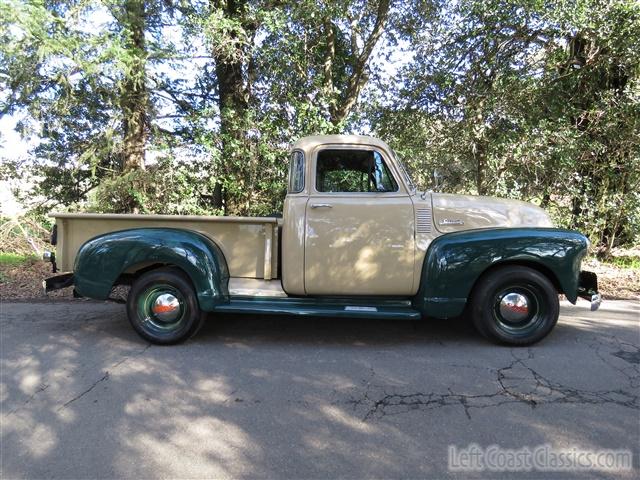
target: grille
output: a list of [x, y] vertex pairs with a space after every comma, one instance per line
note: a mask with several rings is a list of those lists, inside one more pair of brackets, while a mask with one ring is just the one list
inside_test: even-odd
[[427, 208], [420, 208], [416, 210], [416, 232], [420, 234], [431, 233], [432, 229], [432, 214], [431, 209]]

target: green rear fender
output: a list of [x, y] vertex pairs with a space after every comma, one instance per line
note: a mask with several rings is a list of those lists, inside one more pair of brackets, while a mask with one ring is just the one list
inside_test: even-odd
[[573, 304], [577, 300], [578, 282], [581, 262], [587, 251], [588, 241], [585, 236], [578, 232], [560, 229], [544, 228], [508, 228], [503, 229], [482, 229], [446, 234], [436, 238], [430, 245], [426, 253], [423, 265], [419, 290], [412, 304], [425, 315], [444, 318], [456, 316], [462, 313], [474, 285], [480, 276], [490, 268], [503, 264], [523, 264], [536, 268], [553, 277], [552, 280]]
[[202, 234], [188, 230], [165, 228], [140, 228], [107, 233], [93, 238], [82, 245], [76, 257], [74, 269], [74, 282], [77, 292], [83, 296], [99, 299], [106, 299], [116, 281], [121, 274], [136, 268], [157, 264], [176, 266], [185, 272], [190, 278], [195, 288], [201, 309], [210, 312], [215, 306], [228, 301], [228, 267], [222, 251], [212, 240]]

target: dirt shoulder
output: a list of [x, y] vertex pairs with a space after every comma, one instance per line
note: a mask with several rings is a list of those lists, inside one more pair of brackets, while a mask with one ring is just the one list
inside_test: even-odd
[[[20, 301], [37, 300], [56, 300], [61, 301], [73, 299], [72, 287], [51, 292], [45, 297], [42, 285], [43, 279], [54, 275], [51, 270], [51, 265], [36, 258], [29, 258], [19, 263], [0, 263], [0, 297], [1, 301], [16, 300]], [[582, 269], [593, 271], [598, 275], [599, 283], [599, 288], [605, 299], [640, 300], [640, 268], [630, 266], [624, 267], [601, 262], [595, 259], [589, 259], [583, 262]]]
[[640, 300], [640, 268], [616, 266], [609, 263], [604, 263], [592, 258], [583, 261], [582, 269], [595, 272], [598, 276], [599, 291], [605, 299], [634, 300]]
[[19, 263], [0, 263], [0, 298], [2, 301], [15, 300], [41, 300], [53, 299], [60, 300], [68, 300], [73, 299], [73, 291], [72, 287], [50, 292], [45, 297], [42, 283], [44, 279], [53, 276], [51, 264], [36, 258], [29, 258]]

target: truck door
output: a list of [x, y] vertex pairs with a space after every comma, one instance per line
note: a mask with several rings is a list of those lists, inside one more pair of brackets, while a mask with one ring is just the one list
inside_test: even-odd
[[410, 295], [414, 293], [414, 213], [411, 199], [393, 168], [382, 152], [372, 147], [325, 147], [317, 152], [313, 159], [310, 195], [306, 206], [305, 259], [304, 279], [306, 295]]

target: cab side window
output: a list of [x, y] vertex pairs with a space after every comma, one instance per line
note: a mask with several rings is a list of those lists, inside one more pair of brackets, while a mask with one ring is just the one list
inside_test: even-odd
[[304, 188], [304, 154], [300, 151], [293, 151], [290, 163], [288, 193], [300, 193]]
[[398, 191], [398, 186], [383, 158], [379, 152], [367, 150], [348, 150], [328, 149], [318, 153], [316, 168], [316, 190], [320, 192], [344, 192], [348, 193], [371, 192], [393, 192]]

